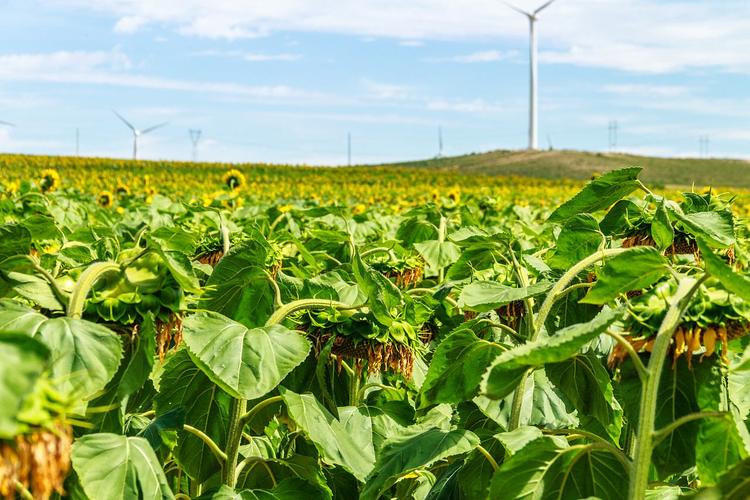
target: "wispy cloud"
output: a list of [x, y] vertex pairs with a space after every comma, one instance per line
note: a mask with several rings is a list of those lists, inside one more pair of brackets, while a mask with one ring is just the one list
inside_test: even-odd
[[7, 54], [0, 55], [0, 81], [29, 81], [67, 83], [143, 88], [147, 89], [220, 94], [262, 99], [319, 100], [325, 98], [325, 94], [310, 91], [286, 85], [251, 85], [229, 82], [182, 80], [139, 74], [128, 71], [134, 66], [129, 58], [118, 49], [110, 51], [76, 52], [62, 51], [47, 53]]
[[379, 82], [368, 79], [363, 79], [361, 83], [370, 98], [388, 100], [403, 100], [412, 96], [413, 92], [412, 87], [404, 85], [394, 84]]
[[219, 57], [236, 58], [251, 62], [287, 61], [288, 62], [300, 60], [303, 56], [298, 53], [291, 53], [287, 52], [277, 53], [272, 53], [250, 52], [235, 50], [217, 50], [210, 49], [195, 52], [192, 54], [198, 56]]
[[624, 96], [646, 96], [669, 97], [685, 96], [690, 92], [690, 88], [685, 86], [673, 85], [628, 84], [610, 84], [603, 87], [604, 92]]
[[517, 51], [510, 51], [504, 52], [497, 50], [487, 50], [483, 51], [479, 51], [468, 54], [446, 57], [425, 59], [430, 62], [449, 62], [466, 64], [475, 63], [484, 63], [501, 61], [517, 55]]
[[448, 111], [466, 113], [496, 113], [506, 109], [498, 103], [488, 102], [482, 99], [466, 100], [455, 100], [437, 99], [428, 101], [426, 105], [428, 110], [439, 111]]

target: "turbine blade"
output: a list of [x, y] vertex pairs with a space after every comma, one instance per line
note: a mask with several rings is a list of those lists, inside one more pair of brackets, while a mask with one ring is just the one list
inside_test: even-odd
[[141, 135], [145, 134], [162, 127], [168, 124], [168, 122], [165, 122], [158, 124], [140, 131]]
[[0, 125], [3, 125], [11, 127], [15, 127], [16, 125], [12, 123], [6, 121], [0, 120]]
[[533, 14], [534, 15], [536, 16], [538, 14], [543, 10], [550, 6], [555, 0], [549, 0], [534, 11]]
[[136, 131], [135, 127], [116, 111], [112, 110], [115, 115], [129, 128], [135, 133]]
[[528, 17], [533, 17], [533, 14], [522, 9], [506, 1], [503, 1], [504, 4], [510, 8]]

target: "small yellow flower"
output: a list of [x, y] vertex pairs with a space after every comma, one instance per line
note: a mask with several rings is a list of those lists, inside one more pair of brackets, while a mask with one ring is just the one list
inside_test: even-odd
[[60, 244], [56, 242], [53, 242], [48, 244], [41, 247], [42, 252], [46, 254], [55, 254], [61, 249]]
[[118, 196], [119, 197], [123, 197], [128, 196], [131, 194], [128, 186], [120, 182], [117, 186], [116, 191], [115, 191]]
[[235, 169], [231, 169], [225, 174], [223, 178], [224, 184], [228, 187], [233, 190], [239, 189], [244, 186], [246, 182], [246, 178], [239, 170]]
[[102, 191], [97, 198], [97, 203], [104, 208], [110, 208], [113, 204], [113, 200], [114, 198], [111, 192], [107, 191]]
[[453, 203], [457, 204], [460, 202], [461, 194], [459, 188], [455, 187], [450, 190], [449, 190], [447, 194], [447, 198], [451, 200]]
[[60, 177], [57, 171], [53, 169], [46, 169], [41, 172], [40, 187], [43, 192], [49, 192], [53, 191], [59, 187], [60, 183]]
[[13, 194], [14, 194], [18, 191], [19, 187], [19, 186], [18, 182], [14, 181], [10, 181], [5, 184], [5, 189], [6, 193]]
[[288, 204], [287, 205], [283, 205], [278, 207], [278, 209], [281, 213], [285, 213], [290, 212], [293, 208], [293, 206]]
[[356, 204], [352, 209], [352, 214], [357, 215], [361, 214], [365, 212], [367, 207], [363, 204]]

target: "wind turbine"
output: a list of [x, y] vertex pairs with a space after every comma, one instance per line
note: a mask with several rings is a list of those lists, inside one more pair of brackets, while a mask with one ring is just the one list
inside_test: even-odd
[[150, 127], [142, 130], [137, 129], [121, 115], [117, 111], [113, 110], [113, 113], [132, 131], [133, 135], [133, 159], [136, 160], [137, 159], [138, 145], [138, 138], [142, 135], [144, 135], [166, 125], [169, 122], [164, 122]]
[[549, 0], [533, 11], [529, 12], [519, 8], [507, 2], [504, 2], [507, 6], [527, 17], [529, 21], [530, 33], [529, 53], [530, 65], [530, 93], [529, 116], [529, 144], [528, 149], [533, 150], [538, 149], [537, 105], [537, 44], [535, 26], [539, 13], [551, 5], [556, 0]]
[[202, 134], [202, 130], [198, 129], [189, 129], [189, 133], [190, 139], [192, 143], [193, 148], [192, 149], [192, 161], [195, 162], [197, 161], [198, 149], [198, 144]]

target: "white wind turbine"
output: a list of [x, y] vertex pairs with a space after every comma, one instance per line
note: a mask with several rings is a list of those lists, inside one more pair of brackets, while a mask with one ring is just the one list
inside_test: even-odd
[[535, 24], [538, 19], [538, 14], [543, 10], [552, 4], [556, 0], [549, 0], [534, 11], [529, 12], [519, 8], [507, 2], [505, 4], [514, 10], [526, 16], [529, 20], [530, 32], [529, 54], [530, 64], [530, 93], [529, 116], [529, 150], [538, 150], [537, 104], [537, 44], [535, 28]]
[[137, 129], [129, 122], [122, 116], [116, 111], [113, 110], [113, 113], [132, 131], [133, 135], [133, 159], [136, 160], [138, 152], [138, 139], [139, 137], [155, 130], [166, 125], [169, 122], [164, 122], [150, 127], [142, 130]]

